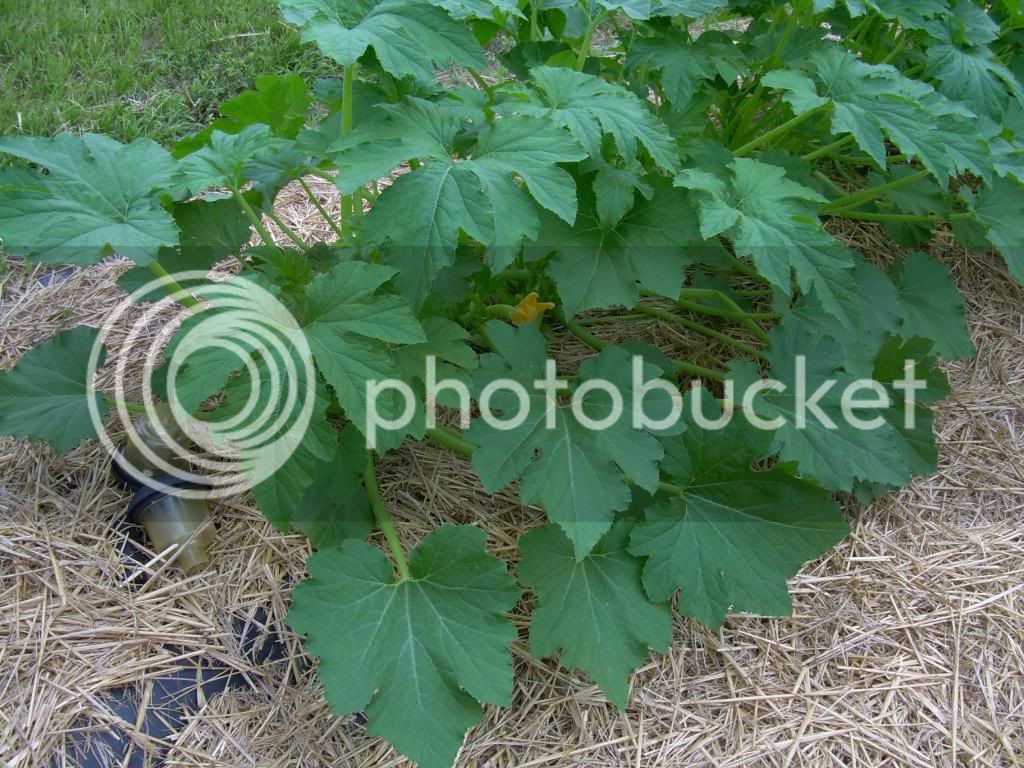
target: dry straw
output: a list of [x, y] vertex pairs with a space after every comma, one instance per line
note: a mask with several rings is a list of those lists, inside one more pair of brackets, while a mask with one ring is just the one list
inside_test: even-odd
[[[793, 581], [795, 617], [782, 620], [735, 615], [715, 634], [678, 619], [672, 652], [652, 658], [635, 678], [629, 711], [618, 713], [583, 675], [528, 656], [525, 603], [515, 617], [523, 638], [512, 647], [518, 669], [512, 708], [488, 708], [484, 722], [470, 733], [459, 761], [462, 766], [1015, 766], [1024, 763], [1024, 322], [1024, 291], [1010, 280], [995, 257], [964, 253], [943, 233], [930, 250], [951, 267], [964, 292], [978, 358], [946, 365], [955, 393], [939, 408], [940, 471], [866, 509], [850, 509], [853, 534]], [[216, 569], [188, 579], [155, 555], [146, 567], [151, 577], [136, 592], [127, 587], [138, 567], [123, 565], [118, 528], [128, 497], [108, 479], [109, 460], [94, 442], [60, 457], [39, 446], [0, 437], [0, 764], [16, 767], [59, 765], [73, 731], [121, 727], [103, 704], [106, 690], [133, 683], [145, 701], [155, 679], [186, 657], [207, 655], [246, 673], [251, 687], [206, 700], [173, 741], [158, 746], [136, 733], [135, 744], [153, 754], [161, 746], [175, 766], [389, 766], [404, 762], [351, 717], [333, 718], [296, 639], [282, 627], [291, 585], [303, 577], [306, 542], [268, 527], [248, 497], [217, 505], [218, 538], [211, 555]], [[428, 444], [412, 444], [381, 462], [382, 488], [408, 547], [441, 521], [478, 524], [488, 532], [493, 553], [514, 562], [517, 535], [543, 518], [537, 511], [522, 508], [511, 491], [487, 497], [466, 461]], [[63, 282], [40, 282], [47, 269], [8, 268], [0, 304], [0, 368], [56, 331], [81, 322], [96, 324], [120, 294], [111, 282], [125, 266], [108, 262], [76, 273]], [[239, 654], [231, 623], [238, 617], [255, 617], [265, 607], [270, 628], [284, 632], [291, 655], [283, 661], [254, 667]], [[305, 239], [330, 239], [330, 230], [297, 189], [282, 194], [279, 215]], [[717, 352], [683, 329], [651, 322], [639, 332], [667, 350], [712, 358]], [[858, 225], [839, 233], [884, 261], [898, 251], [876, 227]], [[338, 198], [330, 185], [310, 178], [325, 207], [337, 213]], [[590, 352], [565, 339], [555, 346], [568, 363]], [[602, 322], [595, 331], [611, 338], [633, 330]]]

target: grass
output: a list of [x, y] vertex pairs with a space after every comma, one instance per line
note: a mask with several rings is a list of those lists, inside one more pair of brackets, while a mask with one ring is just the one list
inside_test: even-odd
[[201, 127], [215, 115], [218, 104], [250, 86], [260, 74], [294, 72], [308, 79], [337, 72], [337, 68], [281, 21], [275, 0], [33, 0], [28, 4], [0, 0], [0, 135], [15, 133], [49, 135], [62, 131], [103, 132], [125, 142], [144, 135], [166, 143]]

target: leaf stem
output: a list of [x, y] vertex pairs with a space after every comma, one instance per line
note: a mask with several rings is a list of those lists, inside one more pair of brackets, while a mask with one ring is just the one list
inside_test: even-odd
[[260, 236], [265, 245], [271, 246], [275, 245], [273, 239], [262, 223], [261, 219], [238, 189], [232, 189], [231, 191], [234, 198], [241, 208], [243, 212]]
[[200, 306], [198, 302], [182, 288], [166, 270], [162, 265], [155, 261], [148, 264], [148, 269], [161, 280], [164, 286], [173, 294], [176, 301], [183, 306], [193, 311]]
[[[568, 330], [582, 342], [596, 351], [600, 351], [611, 344], [588, 332], [584, 327], [577, 322], [568, 318], [563, 314], [558, 314], [558, 319]], [[720, 381], [725, 381], [725, 375], [712, 369], [687, 362], [673, 359], [674, 373], [699, 376]], [[638, 312], [642, 305], [638, 304], [637, 308]]]
[[288, 227], [276, 212], [268, 210], [267, 215], [299, 250], [304, 252], [308, 246], [295, 232]]
[[574, 320], [570, 319], [562, 313], [558, 313], [557, 317], [574, 336], [588, 346], [596, 351], [600, 351], [609, 346], [609, 343], [592, 334], [584, 328], [581, 324]]
[[944, 221], [951, 221], [964, 220], [973, 218], [974, 214], [967, 212], [953, 213], [946, 217], [934, 214], [924, 214], [920, 215], [861, 211], [849, 211], [845, 210], [830, 214], [844, 218], [874, 222], [889, 223], [936, 223]]
[[839, 139], [816, 150], [803, 155], [802, 159], [806, 161], [813, 161], [838, 149], [849, 143], [853, 138], [853, 134], [849, 134]]
[[378, 525], [384, 536], [395, 560], [400, 576], [400, 581], [404, 581], [410, 578], [409, 567], [402, 548], [392, 519], [384, 504], [380, 494], [379, 487], [372, 454], [368, 454], [366, 468], [364, 472], [364, 483], [371, 508]]
[[930, 175], [930, 171], [922, 170], [910, 175], [852, 194], [831, 201], [819, 209], [819, 215], [835, 215], [837, 211], [854, 207], [873, 200], [883, 193], [913, 183]]
[[740, 340], [702, 324], [654, 306], [638, 303], [635, 309], [642, 314], [677, 324], [721, 342], [745, 353], [761, 359], [766, 359], [765, 355], [758, 349]]
[[454, 452], [470, 458], [476, 449], [475, 445], [465, 440], [459, 433], [445, 427], [434, 427], [426, 430], [426, 434], [430, 439]]
[[[354, 84], [356, 77], [358, 65], [354, 63], [344, 67], [342, 91], [342, 115], [341, 136], [352, 131], [354, 117]], [[347, 228], [349, 216], [355, 217], [357, 207], [354, 203], [351, 195], [341, 195], [341, 211], [343, 219], [343, 225]]]
[[144, 414], [148, 413], [145, 404], [130, 402], [119, 402], [114, 398], [109, 395], [104, 395], [105, 401], [108, 407], [117, 408], [121, 408], [131, 413]]
[[319, 201], [316, 195], [304, 178], [300, 177], [298, 180], [311, 202], [335, 234], [340, 238], [345, 237], [341, 229]]
[[761, 145], [779, 138], [790, 130], [822, 112], [828, 105], [816, 107], [796, 116], [748, 142], [734, 151], [734, 155], [741, 157], [745, 156]]
[[489, 97], [493, 97], [493, 86], [489, 84], [477, 70], [471, 67], [466, 67], [467, 71], [480, 89], [486, 93]]
[[[779, 313], [771, 312], [749, 312], [741, 308], [727, 295], [717, 289], [683, 288], [680, 293], [679, 304], [689, 309], [706, 314], [734, 319], [741, 321], [760, 339], [766, 343], [769, 341], [767, 333], [753, 320], [775, 320], [780, 318]], [[684, 297], [697, 299], [704, 298], [711, 298], [719, 300], [726, 305], [727, 310], [687, 301]]]
[[604, 20], [608, 12], [603, 9], [588, 25], [581, 43], [577, 58], [575, 67], [577, 71], [582, 71], [589, 56], [593, 35], [598, 25]]

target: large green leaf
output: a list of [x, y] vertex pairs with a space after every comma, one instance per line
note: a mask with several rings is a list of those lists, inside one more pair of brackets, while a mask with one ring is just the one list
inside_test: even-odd
[[181, 161], [182, 173], [185, 181], [194, 193], [201, 193], [212, 187], [226, 187], [237, 190], [253, 179], [263, 179], [270, 175], [275, 175], [281, 162], [284, 166], [297, 165], [302, 159], [295, 151], [291, 140], [271, 135], [269, 125], [253, 124], [245, 127], [237, 133], [225, 133], [218, 130], [211, 134], [208, 145], [187, 156]]
[[641, 68], [660, 73], [661, 85], [670, 102], [678, 108], [685, 107], [693, 98], [697, 90], [706, 82], [719, 77], [730, 85], [744, 72], [746, 63], [744, 50], [735, 44], [725, 34], [712, 31], [703, 32], [695, 41], [689, 34], [679, 30], [669, 30], [666, 34], [653, 37], [642, 37], [635, 40], [629, 47], [626, 63], [629, 70], [635, 72]]
[[[490, 424], [481, 418], [474, 420], [465, 437], [479, 446], [473, 456], [472, 463], [486, 489], [492, 493], [521, 476], [520, 495], [525, 504], [541, 504], [552, 521], [560, 525], [573, 543], [578, 558], [585, 557], [611, 525], [615, 512], [626, 509], [631, 499], [630, 481], [650, 491], [657, 487], [657, 464], [662, 452], [652, 433], [631, 427], [633, 387], [628, 352], [612, 346], [582, 365], [575, 384], [577, 388], [592, 378], [610, 381], [622, 392], [624, 411], [602, 429], [587, 428], [568, 407], [553, 404], [549, 422], [547, 395], [533, 386], [535, 381], [545, 378], [546, 344], [535, 323], [516, 328], [494, 320], [486, 325], [486, 333], [495, 353], [484, 356], [474, 379], [477, 395], [494, 380], [513, 380], [526, 388], [528, 409], [522, 422], [512, 428]], [[583, 414], [596, 422], [608, 417], [610, 402], [606, 394], [591, 391], [581, 398]], [[493, 396], [489, 409], [500, 412], [506, 422], [520, 413], [520, 398], [504, 387]], [[652, 419], [668, 414], [671, 403], [663, 392], [644, 400]], [[661, 375], [661, 370], [646, 362], [643, 368], [645, 382]]]
[[638, 146], [643, 146], [660, 167], [673, 171], [678, 168], [678, 158], [674, 141], [667, 128], [636, 95], [622, 87], [595, 76], [569, 69], [543, 66], [530, 70], [532, 84], [538, 91], [536, 105], [516, 104], [516, 110], [540, 112], [566, 128], [580, 141], [592, 157], [601, 157], [602, 136], [611, 136], [619, 152], [626, 158], [635, 158]]
[[921, 252], [913, 252], [905, 258], [895, 279], [900, 299], [899, 309], [902, 320], [900, 334], [906, 338], [918, 336], [932, 340], [937, 353], [950, 359], [972, 357], [976, 350], [967, 328], [963, 300], [946, 266]]
[[[693, 422], [679, 438], [664, 440], [666, 455], [661, 467], [679, 492], [648, 510], [645, 521], [637, 524], [631, 538], [630, 552], [647, 558], [642, 577], [649, 598], [661, 602], [680, 589], [679, 610], [711, 628], [719, 626], [730, 609], [770, 615], [789, 615], [792, 602], [785, 582], [808, 560], [828, 550], [846, 535], [848, 528], [836, 503], [819, 486], [796, 478], [780, 465], [765, 471], [754, 471], [750, 464], [761, 456], [767, 435], [757, 434], [736, 415], [726, 429], [706, 429]], [[701, 411], [711, 420], [720, 416], [718, 405], [701, 389], [687, 396], [700, 399]]]
[[[757, 416], [777, 422], [770, 453], [778, 453], [782, 460], [797, 462], [800, 474], [814, 479], [827, 489], [849, 491], [857, 480], [902, 485], [914, 475], [901, 456], [891, 424], [885, 423], [865, 429], [846, 417], [845, 411], [866, 422], [879, 415], [877, 410], [866, 408], [843, 408], [843, 392], [856, 381], [855, 377], [839, 370], [844, 362], [844, 352], [829, 336], [813, 333], [795, 317], [790, 317], [771, 331], [771, 345], [767, 351], [770, 378], [784, 385], [785, 390], [760, 392], [749, 404]], [[746, 361], [731, 363], [732, 378], [736, 385], [736, 397], [740, 397], [759, 376], [756, 366]], [[871, 399], [870, 392], [861, 392], [856, 401]]]
[[928, 74], [941, 82], [941, 92], [950, 99], [966, 103], [978, 114], [1001, 120], [1011, 96], [1018, 101], [1024, 100], [1024, 93], [1014, 74], [987, 47], [965, 48], [948, 43], [938, 43], [929, 47], [927, 52]]
[[977, 218], [987, 229], [987, 238], [990, 244], [999, 250], [1005, 260], [1010, 273], [1019, 281], [1024, 283], [1024, 218], [1021, 214], [1024, 209], [1024, 186], [1009, 179], [1002, 178], [995, 180], [992, 185], [986, 185], [979, 193], [974, 207]]
[[[427, 341], [422, 328], [405, 302], [397, 296], [381, 291], [382, 286], [394, 276], [395, 270], [381, 265], [346, 261], [317, 277], [308, 285], [303, 330], [317, 365], [332, 388], [347, 417], [361, 430], [366, 430], [368, 409], [367, 382], [398, 378], [399, 373], [391, 354], [391, 344], [415, 344]], [[388, 390], [376, 398], [376, 405], [382, 417], [393, 418], [402, 412], [396, 391]]]
[[888, 335], [900, 333], [901, 311], [898, 291], [885, 273], [856, 254], [853, 274], [856, 284], [856, 291], [850, 298], [861, 307], [872, 307], [871, 311], [860, 312], [853, 324], [840, 324], [825, 310], [814, 291], [801, 296], [790, 311], [801, 320], [810, 331], [834, 338], [843, 349], [845, 356], [842, 366], [845, 372], [856, 377], [870, 377], [873, 369], [875, 354]]
[[370, 47], [385, 71], [399, 78], [410, 75], [427, 82], [432, 81], [435, 73], [432, 64], [442, 68], [452, 63], [483, 69], [485, 63], [482, 50], [469, 28], [456, 22], [443, 10], [420, 0], [353, 0], [279, 0], [285, 19], [301, 27], [303, 40], [316, 42], [325, 54], [345, 66], [354, 65]]
[[572, 544], [557, 526], [549, 525], [528, 532], [518, 540], [522, 560], [518, 569], [519, 577], [536, 595], [530, 627], [531, 652], [538, 657], [559, 653], [563, 666], [584, 669], [621, 710], [626, 707], [630, 674], [648, 658], [650, 649], [666, 651], [672, 639], [672, 616], [668, 603], [652, 603], [645, 594], [641, 580], [642, 562], [626, 551], [632, 523], [624, 522], [615, 525], [585, 558], [577, 560]]
[[886, 166], [886, 137], [906, 155], [918, 158], [944, 187], [950, 178], [968, 170], [988, 179], [992, 169], [984, 139], [977, 129], [975, 121], [937, 94], [926, 84], [904, 77], [892, 66], [867, 64], [838, 44], [823, 47], [811, 53], [807, 60], [813, 78], [794, 70], [775, 70], [762, 77], [763, 84], [784, 91], [786, 100], [797, 115], [827, 105], [832, 109], [831, 129], [834, 134], [851, 134], [860, 148], [870, 155], [881, 168]]
[[87, 133], [81, 137], [61, 134], [52, 139], [20, 136], [0, 137], [0, 151], [45, 167], [48, 173], [5, 174], [6, 183], [0, 186], [0, 235], [7, 251], [28, 255], [40, 262], [86, 265], [95, 262], [113, 250], [142, 264], [152, 263], [161, 247], [177, 245], [179, 232], [170, 214], [161, 205], [161, 195], [179, 193], [181, 186], [177, 162], [155, 142], [143, 138], [126, 145], [105, 137]]
[[691, 19], [697, 19], [702, 17], [722, 8], [728, 4], [726, 0], [597, 0], [594, 5], [611, 10], [620, 10], [631, 19], [638, 20], [646, 20], [661, 16], [684, 16]]
[[707, 238], [723, 234], [731, 239], [738, 254], [752, 259], [759, 272], [786, 294], [790, 293], [793, 274], [802, 291], [814, 290], [823, 307], [842, 324], [855, 324], [862, 310], [852, 298], [856, 291], [852, 253], [827, 233], [817, 220], [815, 204], [824, 200], [817, 192], [787, 178], [783, 168], [747, 158], [734, 158], [727, 166], [728, 174], [696, 168], [685, 169], [675, 178], [675, 184], [692, 190], [697, 201], [701, 234]]
[[[874, 13], [887, 20], [895, 20], [908, 29], [919, 30], [926, 29], [932, 24], [934, 19], [950, 13], [948, 5], [944, 0], [843, 0], [852, 18], [859, 18], [869, 13]], [[815, 9], [822, 10], [833, 8], [837, 3], [833, 0], [816, 0]]]
[[[89, 360], [98, 333], [95, 329], [80, 326], [51, 338], [20, 357], [13, 370], [0, 372], [0, 433], [46, 441], [55, 451], [62, 452], [72, 449], [83, 439], [94, 437], [98, 434], [89, 410], [91, 400], [101, 421], [108, 410], [104, 396], [93, 388]], [[97, 368], [103, 364], [102, 353], [95, 364]]]
[[425, 768], [449, 768], [456, 758], [466, 730], [481, 719], [480, 702], [507, 706], [511, 702], [512, 666], [509, 645], [516, 636], [514, 625], [501, 614], [511, 609], [520, 595], [502, 562], [486, 554], [486, 533], [475, 527], [444, 525], [426, 536], [409, 558], [410, 578], [396, 582], [391, 565], [381, 551], [361, 541], [348, 540], [339, 547], [314, 554], [307, 562], [311, 577], [296, 588], [287, 621], [297, 631], [305, 634], [307, 651], [320, 658], [318, 673], [333, 711], [343, 714], [365, 709], [370, 734], [386, 737], [397, 749]]
[[536, 242], [528, 245], [528, 254], [539, 256], [555, 252], [548, 270], [557, 284], [565, 313], [570, 316], [585, 310], [620, 305], [635, 306], [642, 288], [670, 297], [678, 297], [682, 284], [684, 268], [697, 260], [699, 252], [696, 247], [702, 242], [695, 217], [687, 201], [686, 193], [672, 188], [667, 180], [657, 177], [651, 182], [652, 192], [650, 199], [640, 199], [612, 228], [602, 225], [595, 203], [589, 196], [584, 197], [575, 224], [571, 226], [551, 215], [545, 215]]
[[[258, 430], [259, 441], [248, 439], [247, 445], [260, 444], [243, 452], [242, 459], [255, 476], [265, 478], [253, 487], [253, 496], [263, 515], [278, 529], [287, 530], [302, 499], [324, 468], [323, 464], [335, 456], [338, 436], [325, 419], [330, 399], [326, 386], [317, 375], [311, 386], [300, 360], [294, 361], [296, 377], [289, 381], [276, 360], [261, 357], [256, 360], [250, 376], [248, 371], [229, 380], [224, 388], [224, 401], [209, 418], [213, 424], [224, 423], [245, 413], [250, 414], [241, 425], [222, 432], [226, 438]], [[308, 392], [312, 397], [308, 425], [303, 425], [300, 416]], [[271, 378], [272, 367], [278, 379]]]
[[[943, 372], [935, 367], [935, 361], [931, 353], [932, 341], [918, 337], [905, 341], [896, 336], [885, 341], [876, 356], [873, 374], [874, 379], [884, 385], [891, 399], [891, 406], [881, 411], [881, 415], [892, 428], [894, 441], [903, 461], [915, 476], [931, 475], [937, 469], [938, 451], [934, 431], [934, 413], [920, 404], [939, 400], [949, 392], [948, 383]], [[894, 384], [903, 379], [908, 362], [912, 362], [915, 375], [927, 383], [926, 389], [914, 392], [914, 405], [908, 402], [905, 393]], [[897, 488], [895, 484], [872, 483], [873, 496]], [[863, 495], [865, 484], [856, 489]], [[909, 411], [914, 418], [908, 422], [906, 418]]]
[[[201, 198], [177, 204], [173, 210], [173, 217], [180, 231], [180, 244], [178, 248], [161, 248], [157, 257], [160, 264], [167, 272], [207, 271], [224, 258], [237, 254], [252, 236], [251, 225], [236, 201], [229, 199], [206, 200]], [[135, 267], [124, 273], [117, 281], [119, 286], [128, 291], [138, 290], [155, 279], [154, 275], [147, 267]], [[153, 301], [168, 293], [165, 288], [149, 290], [145, 296], [140, 296], [140, 300]]]
[[[413, 99], [389, 110], [389, 119], [381, 125], [371, 126], [339, 145], [334, 155], [340, 167], [339, 184], [344, 191], [387, 172], [406, 159], [416, 157], [426, 160], [420, 169], [401, 175], [381, 196], [366, 222], [365, 235], [372, 241], [391, 243], [385, 258], [400, 270], [395, 281], [409, 301], [417, 305], [427, 296], [438, 271], [454, 263], [454, 252], [462, 231], [488, 247], [487, 260], [496, 272], [511, 264], [522, 239], [535, 236], [540, 223], [534, 201], [571, 224], [576, 214], [576, 195], [574, 179], [556, 163], [582, 160], [586, 153], [568, 133], [542, 117], [510, 116], [481, 131], [474, 146], [459, 158], [452, 149], [458, 126], [456, 116], [429, 102]], [[529, 195], [515, 181], [522, 178]]]
[[274, 136], [295, 139], [306, 123], [312, 100], [307, 84], [300, 76], [293, 74], [282, 75], [266, 74], [257, 78], [254, 89], [244, 91], [232, 99], [221, 104], [218, 109], [221, 117], [198, 133], [188, 136], [176, 143], [174, 153], [176, 157], [183, 157], [207, 145], [214, 131], [230, 134], [240, 133], [245, 127], [255, 124], [266, 124]]
[[429, 0], [432, 4], [444, 9], [453, 18], [461, 21], [469, 19], [480, 19], [495, 22], [506, 15], [514, 16], [520, 18], [525, 18], [515, 0]]
[[292, 526], [305, 534], [315, 548], [322, 549], [339, 546], [347, 539], [365, 539], [372, 528], [374, 519], [362, 481], [362, 476], [367, 460], [363, 436], [350, 424], [342, 432], [332, 455], [313, 469], [313, 479], [298, 502], [291, 516]]

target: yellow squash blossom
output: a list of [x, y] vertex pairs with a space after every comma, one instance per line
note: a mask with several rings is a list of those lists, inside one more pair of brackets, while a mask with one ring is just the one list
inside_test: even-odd
[[550, 309], [554, 309], [556, 305], [550, 302], [539, 302], [537, 292], [531, 292], [516, 305], [510, 313], [509, 318], [514, 325], [521, 325], [529, 323], [542, 316], [545, 311]]

